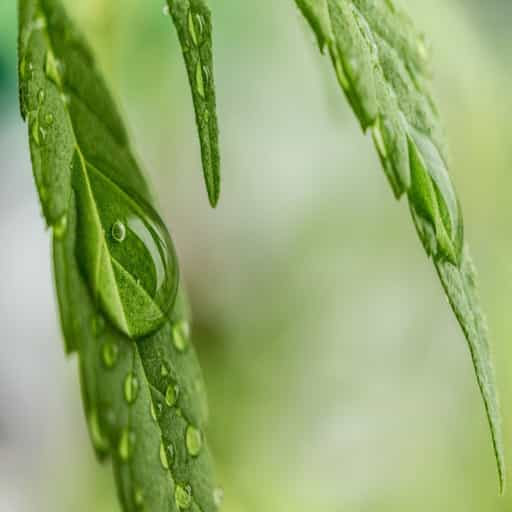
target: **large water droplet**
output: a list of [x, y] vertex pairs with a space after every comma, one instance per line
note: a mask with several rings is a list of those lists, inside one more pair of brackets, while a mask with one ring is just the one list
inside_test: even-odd
[[[86, 165], [82, 172], [73, 173], [74, 185], [77, 191], [78, 232], [77, 241], [77, 252], [79, 263], [100, 306], [113, 324], [130, 338], [139, 338], [150, 334], [161, 326], [167, 319], [176, 297], [178, 281], [178, 267], [173, 245], [166, 227], [154, 209], [133, 190], [127, 191], [96, 168]], [[90, 218], [96, 218], [99, 222], [91, 222]], [[87, 201], [87, 196], [93, 200]]]
[[168, 407], [173, 407], [177, 402], [179, 394], [179, 388], [177, 384], [173, 383], [172, 383], [167, 386], [167, 387], [165, 395], [165, 400]]
[[198, 456], [201, 450], [203, 442], [202, 435], [201, 431], [189, 424], [186, 431], [186, 444], [187, 450], [190, 455], [194, 457]]
[[224, 492], [222, 488], [218, 487], [214, 489], [213, 494], [213, 500], [216, 507], [219, 508], [221, 507], [224, 499]]
[[123, 462], [127, 462], [131, 457], [133, 453], [135, 447], [136, 439], [135, 433], [126, 427], [122, 431], [121, 435], [119, 439], [118, 448], [118, 454], [120, 458]]
[[178, 508], [182, 510], [187, 509], [191, 506], [192, 502], [192, 489], [190, 485], [183, 485], [177, 484], [175, 490], [175, 501]]
[[129, 373], [126, 377], [124, 383], [124, 396], [126, 401], [130, 405], [134, 403], [138, 395], [139, 388], [139, 384], [137, 378], [133, 373]]
[[172, 329], [173, 335], [173, 341], [174, 345], [178, 351], [183, 352], [187, 349], [189, 340], [190, 332], [190, 328], [188, 322], [184, 321], [180, 321], [174, 325]]
[[119, 352], [119, 346], [115, 343], [109, 341], [105, 343], [102, 347], [102, 358], [103, 362], [108, 369], [113, 368], [118, 360]]

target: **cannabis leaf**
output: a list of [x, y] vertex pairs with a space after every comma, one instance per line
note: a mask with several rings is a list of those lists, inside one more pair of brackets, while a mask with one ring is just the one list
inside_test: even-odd
[[201, 372], [189, 339], [187, 314], [182, 291], [178, 292], [177, 263], [169, 234], [155, 209], [147, 184], [131, 152], [127, 136], [114, 104], [97, 70], [90, 50], [65, 13], [59, 0], [19, 0], [19, 64], [21, 112], [29, 127], [29, 140], [34, 174], [45, 218], [52, 229], [56, 286], [67, 353], [78, 352], [83, 398], [91, 438], [99, 458], [112, 457], [120, 500], [124, 510], [176, 511], [186, 509], [207, 512], [217, 509], [220, 493], [215, 489], [211, 458], [203, 434], [207, 413]]
[[414, 223], [427, 253], [433, 260], [450, 303], [467, 339], [489, 422], [499, 474], [500, 490], [504, 491], [505, 467], [500, 415], [494, 373], [492, 367], [485, 321], [479, 305], [472, 262], [464, 238], [463, 222], [459, 202], [448, 173], [446, 150], [437, 110], [430, 91], [427, 47], [422, 36], [417, 33], [410, 19], [389, 0], [295, 0], [315, 33], [321, 50], [329, 52], [339, 83], [359, 120], [364, 131], [370, 128], [383, 167], [396, 197], [407, 195]]
[[210, 203], [214, 208], [219, 201], [220, 187], [220, 159], [218, 137], [218, 125], [216, 109], [216, 97], [213, 72], [212, 39], [212, 32], [211, 13], [203, 0], [167, 0], [169, 13], [172, 17], [182, 49], [189, 79], [196, 116], [196, 121], [200, 140], [203, 170]]

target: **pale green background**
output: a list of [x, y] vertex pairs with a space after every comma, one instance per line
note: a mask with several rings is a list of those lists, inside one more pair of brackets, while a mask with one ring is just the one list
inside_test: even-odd
[[[159, 1], [105, 0], [69, 2], [69, 6], [100, 56], [100, 64], [119, 100], [140, 157], [151, 177], [166, 220], [171, 227], [191, 296], [195, 316], [194, 337], [205, 372], [211, 407], [209, 435], [225, 490], [225, 512], [323, 511], [332, 512], [487, 512], [512, 510], [512, 496], [500, 499], [490, 439], [467, 348], [416, 236], [405, 203], [395, 203], [368, 138], [363, 136], [335, 82], [328, 60], [319, 56], [314, 39], [291, 0], [214, 0], [216, 70], [223, 164], [223, 189], [219, 209], [210, 211], [202, 181], [189, 92], [177, 39]], [[66, 362], [58, 327], [50, 266], [49, 245], [32, 181], [25, 130], [18, 113], [15, 80], [15, 1], [0, 0], [0, 507], [0, 512], [118, 511], [110, 469], [97, 465], [85, 430], [74, 358]], [[511, 135], [512, 3], [508, 0], [408, 0], [407, 8], [432, 41], [436, 91], [451, 147], [453, 175], [464, 210], [467, 234], [480, 272], [482, 299], [488, 313], [504, 416], [505, 443], [512, 458], [512, 330]]]

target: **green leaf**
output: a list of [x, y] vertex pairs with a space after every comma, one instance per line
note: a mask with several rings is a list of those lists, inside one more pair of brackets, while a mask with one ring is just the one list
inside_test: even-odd
[[213, 466], [204, 434], [207, 413], [204, 387], [199, 366], [189, 338], [189, 326], [183, 291], [178, 292], [177, 263], [169, 234], [156, 210], [145, 179], [132, 155], [123, 125], [86, 44], [66, 15], [58, 0], [19, 0], [20, 33], [19, 58], [21, 112], [29, 126], [29, 138], [34, 173], [46, 221], [52, 228], [55, 278], [66, 351], [78, 353], [84, 406], [93, 445], [100, 459], [111, 455], [123, 510], [177, 511], [186, 508], [195, 511], [209, 512], [217, 509], [219, 493], [215, 491]]
[[148, 188], [128, 145], [127, 136], [104, 83], [95, 68], [91, 53], [83, 39], [70, 24], [59, 3], [49, 0], [20, 2], [20, 83], [22, 112], [29, 125], [29, 137], [34, 173], [47, 223], [53, 226], [64, 222], [71, 189], [76, 191], [79, 235], [77, 245], [79, 260], [93, 295], [113, 323], [129, 337], [140, 337], [153, 332], [163, 324], [174, 302], [178, 281], [177, 261], [170, 237], [161, 219], [152, 206]]
[[364, 131], [370, 128], [384, 170], [396, 197], [407, 196], [415, 225], [427, 253], [433, 260], [450, 303], [467, 339], [488, 418], [497, 462], [501, 491], [504, 487], [505, 475], [504, 451], [501, 429], [501, 420], [485, 322], [479, 305], [469, 252], [464, 240], [463, 220], [458, 200], [448, 172], [446, 149], [437, 109], [430, 91], [430, 76], [427, 47], [424, 38], [415, 29], [410, 19], [389, 0], [295, 0], [298, 6], [315, 32], [321, 52], [328, 51], [339, 83], [352, 107]]
[[213, 68], [212, 41], [212, 30], [211, 13], [203, 0], [167, 0], [169, 11], [174, 23], [182, 49], [187, 70], [193, 100], [200, 143], [204, 176], [210, 203], [214, 207], [218, 204], [220, 192], [220, 157], [218, 140], [219, 134], [216, 107], [216, 97]]

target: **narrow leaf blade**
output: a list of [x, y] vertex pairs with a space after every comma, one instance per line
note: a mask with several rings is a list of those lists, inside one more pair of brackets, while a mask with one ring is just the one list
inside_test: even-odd
[[328, 49], [339, 83], [364, 130], [370, 129], [384, 170], [396, 197], [407, 196], [414, 223], [427, 254], [432, 257], [447, 296], [467, 340], [488, 418], [499, 475], [500, 490], [503, 491], [505, 480], [504, 450], [496, 384], [492, 365], [484, 316], [481, 311], [471, 268], [469, 252], [464, 239], [464, 230], [461, 210], [448, 170], [445, 142], [437, 108], [430, 92], [430, 76], [428, 50], [423, 36], [416, 31], [411, 20], [390, 0], [296, 0], [297, 5], [315, 32], [321, 50]]
[[216, 207], [220, 194], [220, 166], [219, 135], [213, 65], [211, 12], [203, 0], [167, 0], [170, 14], [175, 25], [182, 50], [189, 80], [196, 117], [196, 121], [200, 143], [204, 177], [211, 206]]

